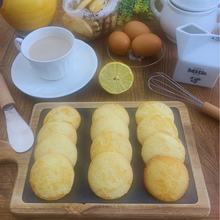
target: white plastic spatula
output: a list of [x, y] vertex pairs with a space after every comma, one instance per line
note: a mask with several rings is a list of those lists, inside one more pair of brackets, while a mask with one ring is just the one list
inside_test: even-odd
[[7, 130], [9, 142], [11, 146], [16, 152], [21, 153], [26, 151], [32, 147], [34, 140], [33, 132], [32, 132], [30, 128], [17, 112], [14, 106], [15, 103], [10, 93], [3, 77], [1, 73], [0, 75], [0, 105], [1, 107], [4, 111], [6, 119]]

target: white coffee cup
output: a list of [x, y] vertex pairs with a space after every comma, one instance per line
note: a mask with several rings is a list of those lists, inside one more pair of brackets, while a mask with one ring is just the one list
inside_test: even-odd
[[[74, 35], [66, 29], [59, 27], [51, 26], [49, 27], [44, 27], [36, 30], [32, 32], [23, 39], [21, 38], [17, 38], [13, 41], [16, 47], [23, 55], [29, 62], [36, 74], [40, 77], [47, 80], [58, 80], [63, 78], [70, 73], [73, 74], [73, 51], [75, 39]], [[32, 55], [29, 54], [32, 50]]]

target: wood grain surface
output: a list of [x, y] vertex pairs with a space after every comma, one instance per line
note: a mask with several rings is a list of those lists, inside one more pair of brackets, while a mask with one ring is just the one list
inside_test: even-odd
[[[177, 60], [177, 50], [176, 45], [169, 41], [165, 35], [156, 19], [150, 20], [146, 20], [145, 15], [139, 15], [133, 19], [138, 19], [145, 22], [151, 28], [152, 32], [160, 36], [166, 46], [166, 53], [164, 59], [157, 65], [149, 69], [144, 69], [134, 70], [134, 84], [132, 88], [126, 92], [119, 95], [112, 95], [105, 92], [100, 86], [98, 82], [98, 74], [101, 68], [107, 63], [111, 61], [107, 54], [106, 50], [108, 35], [104, 37], [88, 43], [95, 51], [99, 60], [97, 71], [92, 80], [83, 88], [75, 93], [62, 98], [50, 99], [42, 99], [30, 97], [17, 89], [12, 82], [10, 70], [13, 62], [18, 54], [13, 42], [17, 35], [15, 30], [11, 27], [0, 16], [0, 72], [3, 76], [8, 86], [16, 105], [17, 110], [26, 122], [30, 122], [32, 111], [35, 104], [41, 102], [93, 102], [142, 101], [172, 101], [172, 99], [156, 94], [150, 91], [147, 85], [147, 81], [152, 73], [159, 71], [172, 76]], [[204, 114], [196, 107], [190, 104], [186, 104], [188, 110], [195, 142], [199, 156], [211, 205], [211, 211], [206, 220], [215, 220], [219, 219], [219, 122], [216, 120]], [[0, 165], [0, 220], [25, 220], [31, 218], [25, 217], [19, 217], [12, 215], [9, 209], [11, 198], [15, 183], [18, 171], [19, 171], [15, 161], [18, 155], [12, 151], [9, 145], [6, 130], [6, 124], [3, 111], [0, 111], [0, 146], [1, 151], [10, 156], [11, 160], [1, 160]], [[202, 101], [206, 101], [214, 105], [219, 107], [219, 79], [213, 89], [203, 88], [184, 84], [183, 86], [191, 93]], [[53, 25], [62, 26], [61, 18], [63, 14], [63, 10], [61, 6], [61, 0], [58, 0], [58, 6]], [[50, 218], [36, 217], [37, 220], [44, 219], [50, 220], [55, 218]], [[26, 156], [23, 154], [19, 154], [20, 160]], [[66, 216], [56, 218], [59, 219], [66, 219]], [[134, 215], [131, 219], [136, 219]]]

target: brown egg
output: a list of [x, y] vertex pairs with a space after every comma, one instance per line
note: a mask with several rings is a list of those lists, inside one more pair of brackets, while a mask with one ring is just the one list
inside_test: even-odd
[[156, 35], [151, 33], [149, 34], [143, 34], [135, 38], [132, 42], [131, 48], [132, 48], [133, 53], [139, 56], [147, 57], [152, 56], [159, 52], [162, 46], [162, 42], [160, 38]]
[[109, 36], [108, 41], [108, 45], [110, 50], [114, 53], [118, 55], [123, 55], [129, 50], [131, 42], [129, 37], [124, 33], [120, 31], [115, 31]]
[[134, 38], [135, 39], [138, 36], [142, 34], [150, 33], [150, 29], [143, 23], [139, 21], [130, 21], [132, 22], [128, 22], [124, 27], [124, 31], [123, 29], [124, 33], [126, 33], [129, 37], [132, 42]]

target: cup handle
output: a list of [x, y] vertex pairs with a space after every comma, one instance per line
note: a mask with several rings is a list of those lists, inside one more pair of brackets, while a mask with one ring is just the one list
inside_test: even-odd
[[15, 38], [14, 43], [15, 47], [20, 51], [21, 51], [21, 45], [23, 41], [23, 39], [21, 38]]
[[[161, 13], [156, 9], [155, 4], [157, 0], [151, 0], [151, 4], [150, 2], [151, 6], [151, 9], [153, 13], [158, 20], [160, 20], [160, 17]], [[164, 0], [160, 0], [160, 2], [162, 5], [163, 7], [164, 3]]]

